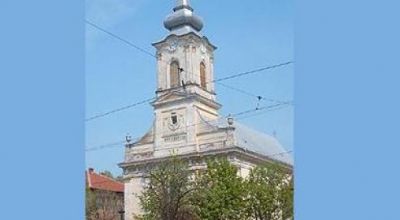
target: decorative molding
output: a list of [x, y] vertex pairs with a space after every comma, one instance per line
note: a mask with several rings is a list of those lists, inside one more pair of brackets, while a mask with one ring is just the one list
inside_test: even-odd
[[194, 33], [191, 32], [186, 34], [178, 36], [179, 35], [171, 34], [169, 35], [165, 38], [158, 42], [151, 44], [158, 50], [169, 45], [167, 45], [169, 39], [174, 38], [179, 40], [180, 41], [184, 42], [190, 40], [192, 41], [189, 43], [194, 43], [205, 44], [205, 45], [209, 51], [213, 51], [218, 48], [210, 42], [207, 37], [202, 37]]
[[[225, 157], [230, 155], [234, 155], [241, 160], [244, 160], [256, 164], [262, 164], [267, 162], [272, 163], [276, 163], [287, 169], [289, 171], [293, 171], [293, 166], [274, 159], [264, 155], [249, 151], [247, 151], [242, 148], [235, 146], [226, 146], [223, 148], [215, 149], [211, 149], [207, 151], [197, 152], [193, 152], [185, 154], [179, 154], [179, 157], [185, 160], [191, 159], [195, 159], [207, 157], [223, 156]], [[119, 163], [119, 167], [126, 169], [131, 167], [147, 165], [156, 165], [161, 162], [167, 160], [171, 158], [171, 156], [164, 156], [166, 157], [152, 158], [148, 159], [139, 161], [134, 161]]]
[[184, 134], [180, 134], [172, 135], [164, 137], [162, 138], [164, 138], [164, 142], [168, 143], [169, 142], [173, 142], [186, 141], [187, 136], [186, 133]]

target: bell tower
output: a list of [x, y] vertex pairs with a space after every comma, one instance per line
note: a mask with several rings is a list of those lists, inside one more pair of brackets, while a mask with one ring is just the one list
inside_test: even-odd
[[203, 22], [201, 18], [195, 14], [193, 9], [190, 5], [188, 0], [177, 0], [172, 12], [168, 15], [164, 21], [164, 26], [170, 33], [162, 40], [153, 44], [156, 49], [157, 59], [157, 80], [156, 99], [152, 104], [155, 112], [154, 139], [155, 156], [162, 156], [166, 155], [168, 150], [175, 149], [182, 153], [189, 151], [196, 151], [197, 145], [196, 135], [200, 132], [200, 127], [196, 125], [202, 120], [214, 120], [218, 118], [218, 109], [222, 106], [216, 100], [216, 96], [213, 79], [214, 79], [214, 73], [213, 69], [214, 59], [213, 53], [216, 47], [210, 43], [208, 39], [200, 32], [203, 27]]

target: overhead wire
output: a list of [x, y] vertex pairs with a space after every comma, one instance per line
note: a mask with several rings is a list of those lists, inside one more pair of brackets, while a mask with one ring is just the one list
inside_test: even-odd
[[85, 151], [95, 151], [107, 148], [115, 147], [119, 147], [122, 144], [126, 142], [124, 141], [116, 141], [118, 142], [114, 142], [106, 144], [104, 144], [99, 146], [87, 148], [86, 147]]
[[106, 116], [111, 114], [125, 110], [142, 104], [150, 102], [155, 99], [154, 96], [153, 98], [149, 98], [132, 104], [115, 109], [110, 111], [93, 116], [86, 119], [85, 118], [85, 122], [89, 121]]
[[85, 22], [86, 23], [99, 30], [119, 40], [132, 47], [145, 54], [154, 58], [158, 58], [152, 53], [150, 53], [150, 52], [123, 38], [109, 31], [102, 27], [101, 27], [86, 19]]
[[257, 100], [262, 100], [267, 101], [279, 103], [285, 102], [286, 101], [276, 100], [278, 99], [267, 98], [263, 96], [257, 95], [254, 94], [239, 88], [229, 85], [219, 82], [215, 82], [218, 84], [224, 87], [232, 90], [243, 94], [252, 97], [259, 99]]
[[[279, 103], [285, 103], [284, 101], [280, 101], [263, 97], [262, 96], [258, 96], [246, 91], [221, 83], [221, 81], [234, 78], [239, 77], [260, 71], [270, 69], [272, 68], [264, 67], [266, 68], [263, 68], [251, 71], [245, 72], [246, 74], [241, 73], [232, 75], [231, 76], [215, 80], [208, 81], [205, 83], [210, 83], [214, 81], [215, 82], [225, 87], [247, 95], [249, 96], [256, 97], [260, 99], [267, 100]], [[99, 114], [86, 119], [85, 120], [86, 122], [89, 121], [99, 118], [121, 111], [128, 109], [141, 104], [148, 103], [156, 99], [156, 97], [152, 97], [138, 102], [136, 103], [125, 106], [109, 111], [105, 113]], [[271, 67], [276, 68], [282, 65], [277, 64], [279, 65], [268, 66]], [[175, 89], [179, 89], [179, 86], [178, 88]]]
[[[261, 96], [258, 96], [246, 91], [221, 83], [221, 81], [234, 78], [239, 77], [250, 74], [251, 73], [249, 72], [254, 73], [258, 71], [262, 71], [261, 69], [265, 70], [271, 68], [264, 67], [266, 68], [263, 68], [251, 71], [245, 72], [246, 74], [241, 73], [232, 75], [229, 77], [227, 77], [220, 79], [208, 81], [205, 83], [210, 83], [214, 81], [219, 84], [225, 87], [253, 97], [257, 97], [257, 98], [271, 101], [279, 103], [285, 103], [284, 101], [280, 101], [266, 98]], [[156, 97], [152, 97], [138, 102], [136, 103], [125, 106], [109, 111], [105, 113], [99, 114], [86, 119], [85, 120], [86, 122], [112, 114], [118, 112], [128, 109], [141, 104], [148, 103], [156, 99]], [[275, 68], [281, 65], [274, 65], [269, 67], [271, 67]], [[179, 89], [179, 86], [178, 88], [175, 89]]]

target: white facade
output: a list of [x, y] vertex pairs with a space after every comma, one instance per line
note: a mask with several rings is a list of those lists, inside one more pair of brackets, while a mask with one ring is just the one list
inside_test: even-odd
[[[153, 44], [157, 51], [157, 99], [152, 103], [155, 117], [152, 128], [138, 141], [126, 145], [125, 160], [120, 165], [124, 172], [125, 186], [125, 220], [133, 220], [135, 215], [139, 215], [141, 211], [138, 197], [146, 183], [146, 176], [149, 170], [159, 162], [170, 157], [172, 152], [187, 160], [193, 169], [205, 168], [206, 157], [218, 155], [228, 158], [231, 162], [239, 167], [239, 175], [247, 176], [251, 168], [260, 163], [267, 161], [277, 162], [291, 168], [292, 159], [285, 154], [279, 154], [284, 152], [278, 141], [272, 137], [250, 129], [236, 122], [227, 123], [227, 119], [219, 117], [218, 111], [221, 106], [216, 100], [215, 88], [213, 83], [214, 75], [213, 67], [214, 63], [213, 53], [216, 48], [200, 32], [202, 26], [201, 19], [194, 15], [187, 1], [178, 1], [174, 11], [167, 19], [166, 27], [171, 30], [171, 34], [161, 41]], [[179, 84], [174, 87], [174, 72], [174, 63], [179, 65]]]

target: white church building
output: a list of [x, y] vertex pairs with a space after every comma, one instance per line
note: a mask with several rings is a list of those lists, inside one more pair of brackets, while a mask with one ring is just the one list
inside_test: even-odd
[[211, 156], [218, 156], [225, 157], [234, 164], [238, 166], [240, 175], [246, 177], [251, 168], [258, 164], [269, 162], [278, 163], [292, 170], [293, 159], [274, 137], [252, 129], [236, 121], [231, 117], [225, 118], [220, 116], [218, 112], [222, 105], [217, 102], [214, 83], [214, 57], [213, 53], [216, 48], [201, 32], [203, 25], [202, 19], [194, 14], [187, 0], [178, 0], [172, 13], [165, 18], [164, 26], [171, 32], [162, 40], [152, 45], [156, 48], [157, 64], [157, 80], [156, 99], [152, 103], [154, 110], [154, 121], [151, 129], [139, 140], [126, 145], [124, 161], [118, 165], [123, 169], [125, 184], [125, 220], [133, 220], [134, 216], [142, 213], [138, 197], [146, 184], [146, 177], [150, 169], [158, 163], [171, 157], [172, 152], [188, 161], [190, 166], [194, 169], [204, 168], [206, 159]]

